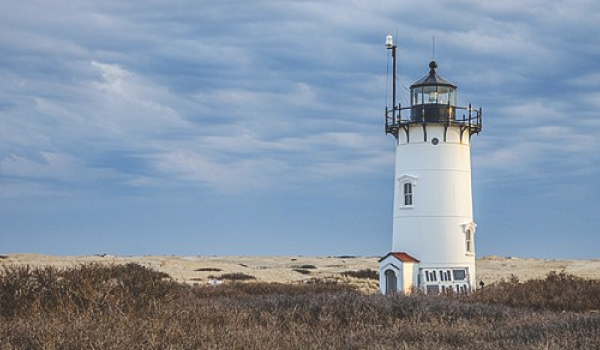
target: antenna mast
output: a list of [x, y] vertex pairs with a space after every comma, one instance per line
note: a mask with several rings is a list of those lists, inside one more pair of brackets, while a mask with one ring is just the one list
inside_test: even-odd
[[392, 125], [396, 125], [396, 109], [397, 111], [396, 102], [396, 95], [397, 73], [397, 45], [394, 44], [392, 35], [388, 35], [386, 38], [386, 49], [392, 50], [393, 66], [393, 74], [392, 105]]

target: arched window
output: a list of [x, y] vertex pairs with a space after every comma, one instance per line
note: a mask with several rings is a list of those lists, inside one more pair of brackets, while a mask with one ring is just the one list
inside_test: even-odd
[[406, 182], [408, 183], [404, 183], [404, 205], [407, 206], [412, 206], [413, 204], [413, 188], [412, 183]]
[[472, 239], [473, 237], [472, 230], [467, 228], [465, 236], [466, 242], [465, 240], [467, 254], [468, 253], [473, 253], [473, 244]]
[[417, 177], [410, 175], [403, 175], [397, 179], [398, 183], [398, 191], [396, 194], [398, 197], [400, 209], [412, 209], [414, 204], [415, 194], [415, 188], [417, 185]]
[[478, 226], [474, 223], [472, 222], [463, 225], [463, 228], [465, 236], [465, 249], [466, 253], [471, 255], [475, 253], [474, 240], [474, 235], [476, 230], [476, 226]]

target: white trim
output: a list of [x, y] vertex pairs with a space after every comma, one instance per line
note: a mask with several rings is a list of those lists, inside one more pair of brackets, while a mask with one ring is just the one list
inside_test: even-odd
[[[391, 262], [388, 262], [386, 265], [380, 266], [380, 270], [393, 269], [397, 270], [395, 271], [400, 271], [400, 267], [397, 266]], [[396, 260], [398, 260], [397, 257]]]
[[411, 175], [403, 175], [399, 177], [398, 176], [397, 181], [402, 184], [403, 184], [407, 182], [411, 183], [413, 186], [417, 186], [417, 183], [418, 177]]
[[464, 231], [466, 233], [468, 229], [471, 229], [471, 231], [474, 235], [476, 230], [477, 224], [474, 222], [468, 222], [470, 223], [462, 224], [463, 229], [463, 233]]

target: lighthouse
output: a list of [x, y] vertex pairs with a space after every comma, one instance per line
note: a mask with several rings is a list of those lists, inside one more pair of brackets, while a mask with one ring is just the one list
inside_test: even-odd
[[473, 218], [471, 179], [471, 138], [482, 130], [482, 109], [457, 106], [457, 86], [439, 75], [436, 61], [430, 61], [428, 74], [410, 86], [410, 106], [396, 105], [396, 76], [397, 46], [393, 43], [392, 36], [387, 36], [386, 45], [393, 57], [393, 85], [392, 108], [386, 107], [385, 130], [394, 137], [396, 146], [395, 162], [393, 214], [393, 235], [391, 251], [380, 259], [380, 290], [382, 294], [409, 293], [419, 290], [428, 294], [446, 293], [450, 291], [458, 294], [467, 293], [475, 288], [475, 234], [477, 226]]

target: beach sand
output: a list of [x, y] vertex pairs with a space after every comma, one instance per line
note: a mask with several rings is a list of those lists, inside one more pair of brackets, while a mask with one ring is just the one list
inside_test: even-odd
[[[378, 281], [343, 276], [343, 272], [369, 269], [378, 271], [378, 257], [354, 257], [350, 256], [330, 257], [282, 256], [119, 256], [103, 255], [81, 256], [55, 256], [36, 254], [5, 254], [0, 257], [0, 264], [7, 266], [18, 265], [28, 265], [33, 267], [50, 266], [62, 268], [91, 263], [114, 264], [136, 263], [167, 274], [177, 281], [192, 284], [202, 284], [214, 282], [220, 275], [228, 273], [242, 273], [255, 277], [256, 282], [303, 283], [315, 278], [340, 281], [357, 285], [359, 289], [366, 293], [376, 293], [378, 289]], [[543, 278], [553, 271], [557, 273], [563, 272], [586, 278], [600, 279], [600, 259], [578, 260], [563, 260], [512, 258], [489, 256], [477, 259], [477, 279], [487, 284], [497, 282], [503, 279], [508, 280], [515, 276], [521, 281], [537, 278]], [[303, 273], [294, 270], [302, 270]]]

